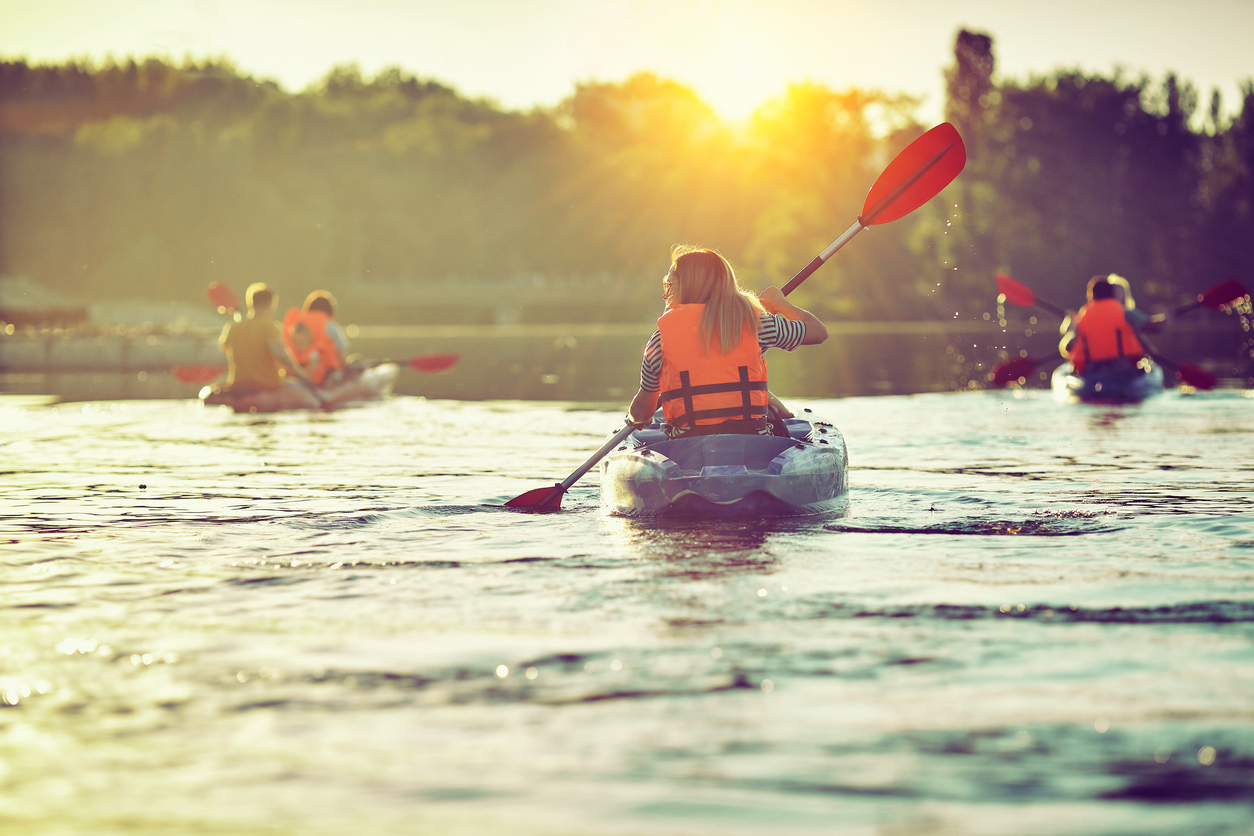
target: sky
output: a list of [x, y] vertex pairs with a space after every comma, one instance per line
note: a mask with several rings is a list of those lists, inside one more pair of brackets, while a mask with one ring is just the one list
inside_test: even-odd
[[355, 63], [369, 76], [390, 65], [450, 85], [466, 96], [489, 98], [510, 109], [554, 105], [571, 94], [578, 82], [622, 80], [639, 71], [651, 71], [689, 86], [726, 118], [742, 119], [795, 82], [815, 81], [838, 91], [853, 87], [921, 95], [920, 117], [938, 122], [943, 108], [943, 69], [951, 63], [955, 32], [964, 27], [993, 36], [998, 77], [1018, 80], [1068, 67], [1111, 74], [1116, 67], [1160, 79], [1170, 70], [1195, 83], [1207, 103], [1212, 88], [1220, 89], [1228, 115], [1238, 109], [1241, 81], [1254, 78], [1254, 0], [951, 0], [469, 0], [0, 0], [0, 58], [48, 62], [70, 58], [226, 56], [247, 74], [276, 81], [293, 92], [314, 83], [336, 64]]

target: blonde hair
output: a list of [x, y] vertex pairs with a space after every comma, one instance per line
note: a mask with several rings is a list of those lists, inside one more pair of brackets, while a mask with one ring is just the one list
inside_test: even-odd
[[758, 315], [765, 311], [754, 294], [740, 286], [731, 266], [723, 256], [716, 251], [687, 245], [675, 245], [671, 252], [671, 262], [674, 269], [671, 279], [671, 293], [676, 304], [705, 304], [699, 325], [701, 338], [706, 355], [717, 333], [720, 353], [727, 354], [740, 344], [746, 325], [757, 335]]

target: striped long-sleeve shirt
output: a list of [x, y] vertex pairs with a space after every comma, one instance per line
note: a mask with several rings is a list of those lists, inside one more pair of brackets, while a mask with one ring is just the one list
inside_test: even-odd
[[[794, 350], [801, 345], [805, 335], [805, 326], [803, 322], [790, 320], [780, 315], [768, 314], [759, 315], [758, 340], [760, 349], [763, 353], [770, 348], [781, 348], [788, 351]], [[650, 392], [659, 392], [662, 366], [662, 347], [660, 331], [655, 331], [646, 345], [641, 368], [641, 389]]]

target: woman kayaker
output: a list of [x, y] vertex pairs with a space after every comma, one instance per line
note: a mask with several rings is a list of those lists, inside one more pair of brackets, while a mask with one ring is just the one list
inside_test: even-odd
[[769, 287], [758, 297], [741, 287], [730, 264], [720, 253], [704, 248], [683, 245], [672, 248], [670, 269], [663, 280], [663, 297], [667, 306], [644, 350], [640, 387], [631, 404], [629, 418], [642, 425], [651, 422], [660, 401], [668, 436], [740, 433], [772, 434], [768, 413], [772, 403], [784, 418], [792, 416], [767, 390], [767, 368], [762, 355], [771, 347], [791, 351], [800, 345], [821, 344], [827, 337], [827, 329], [816, 316], [788, 302], [779, 288]]
[[1136, 364], [1144, 356], [1145, 351], [1128, 317], [1124, 302], [1120, 300], [1117, 285], [1106, 276], [1094, 276], [1087, 285], [1087, 302], [1075, 316], [1068, 315], [1063, 324], [1064, 333], [1059, 346], [1061, 353], [1071, 361], [1075, 371], [1080, 372], [1091, 364], [1124, 362], [1130, 365]]

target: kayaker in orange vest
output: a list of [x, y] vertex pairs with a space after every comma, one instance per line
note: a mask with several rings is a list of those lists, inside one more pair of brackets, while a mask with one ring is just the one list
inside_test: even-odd
[[[283, 388], [286, 374], [308, 379], [304, 371], [288, 352], [273, 314], [273, 307], [278, 297], [270, 287], [263, 283], [254, 283], [247, 288], [245, 296], [248, 315], [242, 321], [229, 323], [220, 335], [219, 346], [228, 358], [228, 374], [225, 390], [242, 391], [272, 390]], [[290, 384], [299, 386], [293, 378]]]
[[792, 415], [768, 392], [764, 352], [773, 346], [791, 351], [801, 344], [820, 344], [828, 337], [825, 325], [812, 314], [788, 302], [779, 288], [769, 287], [757, 297], [739, 285], [731, 266], [720, 253], [700, 247], [678, 246], [672, 249], [670, 268], [662, 283], [666, 309], [644, 351], [640, 387], [629, 408], [632, 421], [650, 423], [660, 401], [668, 435], [673, 438], [694, 434], [743, 433], [772, 434], [767, 408], [774, 403], [784, 418]]
[[1116, 286], [1105, 276], [1095, 276], [1089, 281], [1087, 289], [1087, 302], [1071, 320], [1068, 330], [1060, 343], [1060, 350], [1071, 362], [1077, 372], [1082, 371], [1090, 364], [1122, 362], [1135, 365], [1144, 355], [1144, 349], [1127, 317], [1124, 304], [1118, 297]]
[[[334, 320], [336, 300], [329, 292], [319, 290], [312, 292], [307, 296], [301, 309], [290, 308], [285, 316], [283, 326], [283, 339], [299, 364], [308, 370], [309, 375], [316, 385], [324, 386], [334, 385], [342, 376], [346, 367], [344, 356], [348, 343], [343, 331]], [[298, 342], [295, 332], [301, 326], [309, 331], [309, 339]]]

